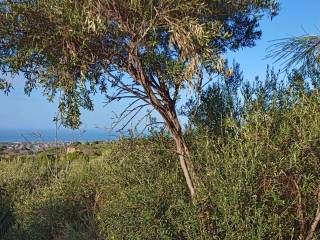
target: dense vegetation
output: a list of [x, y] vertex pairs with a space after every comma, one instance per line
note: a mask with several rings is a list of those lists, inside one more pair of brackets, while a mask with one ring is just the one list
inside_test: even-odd
[[[190, 117], [192, 126], [185, 136], [190, 147], [197, 174], [200, 179], [199, 196], [191, 203], [177, 160], [173, 140], [164, 132], [154, 133], [146, 138], [121, 139], [108, 144], [84, 144], [79, 146], [79, 153], [65, 154], [63, 150], [53, 153], [42, 153], [30, 156], [24, 156], [0, 160], [0, 234], [3, 239], [299, 239], [306, 239], [319, 209], [320, 164], [320, 94], [317, 83], [320, 78], [305, 78], [305, 74], [295, 71], [288, 75], [288, 81], [278, 81], [278, 75], [273, 71], [268, 71], [266, 80], [262, 82], [255, 82], [255, 86], [244, 83], [235, 85], [238, 89], [231, 94], [224, 82], [211, 86], [198, 104], [199, 112], [193, 110]], [[231, 109], [232, 113], [203, 117], [212, 107], [217, 108], [215, 104], [226, 109]], [[211, 119], [220, 119], [220, 124], [204, 126], [199, 119]], [[195, 102], [189, 104], [188, 109], [196, 109]]]
[[[195, 0], [182, 1], [178, 0], [105, 0], [101, 1], [83, 0], [24, 0], [20, 1], [2, 0], [0, 4], [0, 72], [6, 74], [23, 74], [26, 80], [25, 93], [29, 95], [34, 88], [41, 87], [45, 96], [51, 101], [57, 96], [59, 113], [55, 119], [65, 126], [79, 129], [81, 109], [94, 110], [92, 96], [98, 91], [106, 95], [108, 103], [125, 99], [127, 105], [117, 118], [124, 129], [138, 113], [149, 106], [160, 115], [166, 127], [175, 141], [176, 149], [181, 167], [192, 199], [196, 193], [197, 178], [176, 112], [176, 104], [182, 91], [186, 88], [194, 92], [200, 92], [204, 80], [216, 74], [223, 74], [224, 56], [228, 50], [235, 51], [240, 48], [254, 46], [256, 40], [260, 38], [259, 22], [263, 16], [277, 16], [279, 5], [278, 0], [247, 0], [243, 1]], [[11, 86], [0, 80], [0, 90], [8, 92]]]
[[[227, 51], [252, 46], [260, 37], [259, 22], [263, 15], [276, 16], [280, 7], [277, 0], [216, 1], [200, 0], [181, 1], [177, 0], [110, 0], [102, 1], [80, 0], [25, 0], [21, 1], [3, 0], [0, 4], [0, 71], [5, 74], [22, 75], [26, 78], [25, 92], [29, 95], [34, 88], [40, 87], [51, 102], [59, 94], [59, 112], [54, 121], [73, 128], [79, 127], [81, 108], [93, 110], [92, 96], [98, 91], [106, 95], [108, 103], [122, 99], [132, 100], [119, 116], [118, 123], [124, 121], [123, 128], [145, 107], [153, 107], [161, 116], [168, 131], [152, 131], [147, 137], [132, 137], [108, 143], [78, 143], [76, 152], [70, 153], [62, 148], [32, 154], [0, 156], [0, 239], [10, 239], [297, 239], [310, 240], [319, 237], [320, 207], [320, 126], [320, 107], [319, 36], [307, 36], [283, 39], [274, 44], [268, 56], [285, 63], [285, 71], [300, 64], [300, 69], [285, 75], [287, 80], [279, 81], [279, 73], [268, 69], [265, 81], [256, 80], [254, 84], [244, 83], [239, 64], [229, 68], [224, 57]], [[181, 110], [190, 120], [184, 133], [177, 115], [176, 103], [186, 87], [196, 95]], [[5, 79], [0, 79], [0, 90], [7, 94], [13, 88]], [[219, 75], [219, 81], [204, 89], [204, 81]]]

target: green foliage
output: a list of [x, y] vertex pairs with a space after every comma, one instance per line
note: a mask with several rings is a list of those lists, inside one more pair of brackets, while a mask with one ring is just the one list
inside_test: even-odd
[[226, 119], [231, 118], [239, 121], [240, 115], [240, 108], [239, 89], [243, 82], [243, 76], [239, 64], [233, 62], [233, 66], [230, 70], [227, 63], [225, 65], [224, 75], [220, 77], [218, 83], [214, 83], [204, 90], [199, 97], [190, 99], [182, 109], [182, 113], [188, 117], [190, 125], [195, 128], [209, 131], [214, 136], [219, 136], [223, 135], [226, 129], [224, 129]]
[[[201, 239], [201, 230], [196, 217], [196, 210], [190, 201], [181, 177], [178, 164], [173, 154], [169, 154], [167, 150], [173, 150], [169, 142], [165, 141], [158, 143], [151, 143], [145, 140], [134, 140], [117, 143], [112, 148], [108, 162], [111, 161], [110, 178], [109, 185], [106, 190], [107, 200], [101, 207], [101, 211], [97, 217], [99, 219], [101, 235], [101, 239]], [[125, 145], [128, 151], [125, 153], [118, 151]], [[162, 160], [156, 157], [160, 155], [164, 158]], [[160, 169], [165, 169], [165, 171], [160, 171]]]
[[[77, 128], [80, 124], [80, 107], [93, 111], [91, 96], [99, 89], [105, 94], [108, 88], [115, 88], [120, 91], [114, 96], [109, 96], [110, 100], [119, 99], [128, 94], [143, 100], [162, 95], [162, 101], [170, 99], [174, 104], [180, 89], [188, 85], [196, 85], [205, 70], [209, 74], [219, 72], [223, 66], [223, 53], [228, 49], [235, 50], [242, 47], [253, 46], [255, 41], [262, 34], [258, 29], [258, 22], [264, 13], [274, 16], [278, 10], [278, 3], [274, 0], [250, 0], [233, 2], [198, 0], [187, 1], [167, 0], [156, 1], [150, 0], [143, 1], [111, 0], [96, 1], [86, 0], [77, 1], [61, 0], [29, 0], [17, 1], [5, 0], [0, 2], [0, 68], [3, 73], [23, 73], [26, 78], [25, 92], [29, 94], [37, 86], [43, 87], [45, 93], [51, 101], [57, 93], [61, 93], [59, 107], [64, 125]], [[154, 105], [156, 100], [146, 101]]]
[[276, 40], [274, 44], [270, 46], [269, 51], [267, 57], [273, 58], [278, 62], [282, 61], [285, 65], [285, 69], [296, 68], [300, 66], [301, 69], [308, 70], [308, 68], [313, 68], [317, 67], [319, 71], [320, 59], [320, 36], [314, 35], [313, 36], [309, 35], [303, 35], [305, 36], [292, 37]]
[[[173, 152], [171, 140], [165, 139], [156, 143], [141, 139], [115, 142], [106, 146], [102, 146], [105, 152], [102, 157], [94, 158], [88, 162], [83, 161], [79, 158], [70, 164], [67, 171], [57, 175], [52, 175], [40, 185], [27, 188], [23, 186], [30, 186], [34, 178], [24, 178], [25, 185], [19, 180], [16, 184], [8, 178], [9, 168], [20, 169], [33, 176], [33, 171], [39, 171], [35, 164], [42, 158], [31, 159], [18, 165], [22, 160], [3, 162], [5, 175], [0, 181], [0, 186], [5, 186], [5, 190], [11, 195], [12, 209], [15, 220], [4, 239], [54, 239], [58, 238], [71, 239], [148, 239], [152, 238], [163, 239], [198, 239], [202, 236], [197, 217], [197, 211], [190, 201], [183, 183], [175, 155], [166, 150], [171, 149]], [[13, 179], [19, 179], [23, 176], [14, 176]], [[10, 189], [20, 189], [21, 193]], [[166, 161], [158, 157], [160, 154]], [[129, 151], [122, 151], [124, 147]], [[159, 169], [168, 169], [165, 172]]]
[[7, 198], [6, 192], [1, 188], [0, 189], [0, 236], [4, 236], [9, 229], [12, 223], [12, 215], [10, 205], [10, 203]]
[[26, 157], [0, 161], [1, 220], [4, 208], [8, 214], [10, 221], [0, 226], [3, 239], [230, 239], [303, 239], [309, 230], [318, 207], [319, 182], [320, 136], [320, 96], [319, 89], [308, 86], [308, 82], [300, 72], [290, 74], [286, 83], [276, 81], [276, 75], [272, 70], [267, 76], [267, 81], [250, 88], [251, 97], [247, 96], [240, 121], [231, 117], [225, 119], [223, 127], [233, 134], [213, 136], [212, 132], [196, 131], [189, 133], [188, 137], [195, 169], [201, 182], [196, 201], [190, 202], [188, 192], [182, 179], [182, 173], [177, 162], [172, 139], [164, 133], [154, 134], [147, 139], [141, 138], [122, 139], [108, 144], [81, 144], [81, 153], [74, 155], [55, 155], [54, 159], [47, 153]]
[[[204, 136], [202, 131], [195, 132], [191, 137], [193, 145], [192, 150], [197, 152], [195, 160], [199, 173], [203, 173], [203, 179], [205, 187], [204, 197], [204, 206], [208, 205], [211, 210], [207, 211], [209, 216], [208, 224], [214, 224], [213, 233], [223, 239], [296, 239], [305, 237], [312, 223], [319, 204], [317, 197], [319, 190], [319, 173], [316, 168], [319, 163], [319, 130], [318, 123], [320, 115], [319, 106], [320, 98], [319, 89], [310, 87], [310, 81], [297, 70], [288, 75], [288, 82], [279, 82], [277, 73], [268, 70], [265, 83], [257, 82], [255, 87], [247, 86], [239, 121], [233, 117], [225, 119], [222, 128], [228, 130], [228, 134], [216, 136]], [[216, 124], [214, 128], [220, 128]]]
[[0, 78], [0, 91], [2, 91], [6, 94], [8, 94], [12, 88], [12, 85], [8, 82]]
[[[270, 112], [266, 112], [262, 109], [257, 110], [249, 115], [245, 126], [240, 128], [236, 125], [230, 123], [234, 130], [234, 137], [212, 142], [208, 137], [199, 136], [193, 149], [203, 156], [197, 156], [197, 160], [203, 159], [199, 165], [201, 170], [207, 191], [204, 195], [205, 201], [209, 206], [213, 206], [209, 223], [215, 223], [214, 233], [224, 239], [297, 239], [302, 228], [299, 222], [299, 191], [302, 196], [302, 207], [305, 217], [304, 224], [309, 227], [314, 217], [317, 207], [317, 194], [319, 186], [319, 174], [317, 170], [319, 150], [318, 146], [319, 132], [318, 122], [319, 116], [319, 95], [309, 97], [305, 97], [289, 111], [277, 111], [276, 107]], [[207, 144], [203, 144], [204, 140]]]

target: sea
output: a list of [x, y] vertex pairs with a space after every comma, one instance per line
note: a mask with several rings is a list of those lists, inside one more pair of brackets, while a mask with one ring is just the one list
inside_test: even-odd
[[60, 142], [83, 142], [104, 141], [113, 140], [117, 139], [120, 135], [118, 133], [114, 132], [107, 131], [103, 129], [89, 129], [81, 130], [59, 129], [56, 133], [55, 129], [0, 129], [0, 143], [19, 143], [28, 142], [33, 143], [38, 142], [48, 143], [57, 141]]

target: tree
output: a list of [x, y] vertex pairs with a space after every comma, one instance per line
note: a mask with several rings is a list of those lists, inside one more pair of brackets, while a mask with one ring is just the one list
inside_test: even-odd
[[[109, 101], [124, 99], [133, 99], [132, 103], [125, 109], [123, 117], [127, 116], [135, 111], [139, 111], [146, 106], [152, 106], [163, 118], [175, 141], [181, 165], [191, 196], [194, 195], [194, 171], [175, 108], [181, 90], [187, 87], [199, 89], [205, 76], [223, 71], [223, 53], [229, 49], [233, 50], [254, 45], [254, 41], [260, 37], [261, 32], [257, 30], [259, 18], [265, 13], [275, 16], [279, 7], [276, 0], [255, 0], [233, 1], [209, 0], [102, 0], [98, 1], [86, 0], [73, 1], [69, 0], [2, 0], [0, 7], [0, 64], [3, 72], [17, 73], [22, 72], [27, 80], [25, 90], [28, 95], [37, 86], [42, 86], [49, 99], [53, 98], [58, 91], [62, 92], [59, 107], [64, 125], [76, 128], [80, 125], [80, 108], [94, 110], [90, 96], [99, 90], [107, 95]], [[114, 89], [110, 95], [109, 87]]]
[[282, 62], [285, 71], [290, 72], [290, 70], [295, 69], [299, 72], [305, 76], [309, 77], [310, 80], [314, 89], [319, 89], [320, 85], [320, 36], [314, 35], [304, 35], [302, 36], [285, 38], [277, 40], [270, 47], [267, 56], [269, 58], [273, 58], [277, 62]]
[[237, 121], [239, 118], [240, 111], [239, 107], [240, 100], [238, 91], [243, 81], [243, 75], [239, 64], [233, 62], [233, 67], [229, 68], [226, 62], [225, 67], [225, 72], [228, 73], [220, 77], [221, 81], [211, 84], [207, 89], [203, 90], [199, 96], [189, 99], [188, 101], [182, 109], [182, 113], [188, 117], [190, 125], [200, 129], [205, 129], [215, 136], [221, 136], [224, 132], [223, 125], [224, 127], [224, 122], [227, 118], [231, 118]]
[[320, 36], [303, 35], [305, 36], [282, 38], [284, 39], [275, 40], [275, 43], [270, 46], [267, 57], [275, 59], [275, 61], [283, 61], [284, 66], [285, 70], [296, 67], [300, 65], [301, 69], [304, 70], [311, 67], [319, 67], [320, 63]]

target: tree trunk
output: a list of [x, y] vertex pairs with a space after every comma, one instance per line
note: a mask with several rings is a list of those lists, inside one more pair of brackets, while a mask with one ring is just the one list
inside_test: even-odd
[[191, 161], [189, 152], [185, 142], [182, 135], [178, 136], [173, 136], [174, 139], [176, 143], [177, 152], [179, 155], [180, 166], [181, 166], [183, 172], [189, 191], [191, 197], [193, 198], [195, 194], [195, 189], [194, 182], [195, 174], [192, 162]]
[[[174, 140], [175, 140], [177, 153], [179, 154], [180, 163], [191, 197], [194, 197], [195, 193], [194, 179], [196, 175], [194, 169], [186, 143], [183, 137], [182, 130], [179, 120], [178, 120], [175, 108], [175, 103], [170, 96], [170, 92], [166, 89], [168, 88], [160, 82], [160, 86], [155, 87], [162, 100], [162, 102], [158, 99], [156, 95], [153, 91], [151, 85], [151, 80], [147, 78], [142, 66], [141, 61], [138, 56], [136, 57], [134, 63], [137, 69], [135, 70], [130, 69], [131, 75], [135, 77], [137, 83], [142, 85], [144, 89], [146, 94], [150, 98], [150, 103], [161, 115], [164, 119], [168, 128], [171, 133]], [[141, 98], [138, 93], [132, 92], [139, 98]]]
[[194, 168], [192, 162], [190, 158], [190, 153], [184, 138], [183, 135], [181, 126], [174, 109], [171, 109], [171, 111], [169, 111], [162, 115], [164, 118], [176, 144], [176, 149], [179, 156], [180, 165], [182, 169], [187, 185], [191, 197], [192, 199], [195, 195], [195, 176], [196, 176]]

